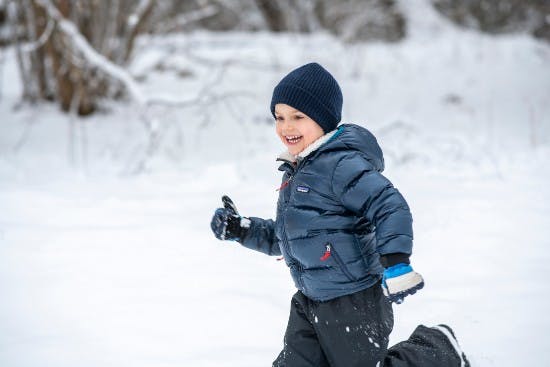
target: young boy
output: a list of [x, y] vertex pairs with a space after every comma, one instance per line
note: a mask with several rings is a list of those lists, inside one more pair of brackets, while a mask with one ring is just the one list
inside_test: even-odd
[[280, 188], [276, 221], [252, 217], [241, 217], [232, 201], [226, 195], [222, 199], [225, 207], [216, 210], [211, 225], [216, 237], [223, 240], [236, 240], [246, 247], [271, 255], [283, 255], [298, 290], [293, 297], [283, 349], [272, 366], [301, 367], [339, 366], [346, 367], [363, 366], [468, 366], [450, 328], [444, 325], [431, 328], [419, 326], [409, 340], [387, 349], [389, 335], [393, 327], [392, 302], [401, 303], [404, 298], [423, 288], [423, 278], [411, 268], [409, 259], [412, 249], [412, 217], [405, 199], [382, 174], [384, 163], [382, 152], [374, 136], [365, 128], [350, 124], [339, 125], [343, 99], [339, 85], [330, 73], [316, 62], [302, 66], [285, 76], [274, 89], [270, 109], [276, 121], [276, 133], [287, 149], [278, 159], [282, 164], [278, 169], [284, 172]]

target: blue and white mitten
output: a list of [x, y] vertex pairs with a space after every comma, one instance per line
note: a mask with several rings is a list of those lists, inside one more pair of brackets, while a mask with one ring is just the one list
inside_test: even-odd
[[415, 272], [409, 264], [401, 263], [386, 268], [383, 274], [382, 285], [383, 291], [386, 297], [388, 297], [390, 301], [398, 304], [402, 303], [405, 297], [415, 293], [425, 285], [422, 277], [419, 273]]

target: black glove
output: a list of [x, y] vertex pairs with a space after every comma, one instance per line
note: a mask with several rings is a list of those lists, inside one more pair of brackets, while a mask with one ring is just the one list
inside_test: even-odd
[[211, 228], [217, 239], [224, 240], [228, 240], [241, 241], [244, 237], [250, 226], [250, 219], [240, 216], [235, 205], [228, 196], [224, 195], [222, 199], [224, 207], [216, 209], [211, 222]]

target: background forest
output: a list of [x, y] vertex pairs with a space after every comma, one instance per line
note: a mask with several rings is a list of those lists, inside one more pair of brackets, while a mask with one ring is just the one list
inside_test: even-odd
[[287, 72], [304, 63], [317, 61], [339, 80], [344, 96], [343, 122], [360, 124], [375, 134], [385, 154], [386, 174], [407, 199], [413, 213], [415, 237], [412, 265], [426, 278], [426, 288], [395, 308], [395, 325], [390, 345], [408, 337], [417, 324], [450, 323], [474, 366], [539, 365], [550, 357], [550, 287], [546, 281], [550, 252], [548, 225], [550, 213], [550, 2], [546, 0], [279, 0], [0, 0], [0, 367], [118, 366], [268, 366], [281, 349], [293, 287], [287, 268], [279, 261], [215, 239], [208, 225], [223, 193], [231, 196], [243, 215], [273, 218], [281, 176], [275, 158], [284, 148], [275, 135], [269, 104], [273, 87]]

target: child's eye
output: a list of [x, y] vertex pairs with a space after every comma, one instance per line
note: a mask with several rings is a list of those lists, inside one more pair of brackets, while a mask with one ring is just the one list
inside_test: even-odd
[[276, 116], [275, 119], [277, 121], [281, 121], [284, 119], [282, 117], [278, 116]]
[[297, 119], [301, 119], [305, 117], [301, 115], [300, 115], [296, 115], [295, 118]]

